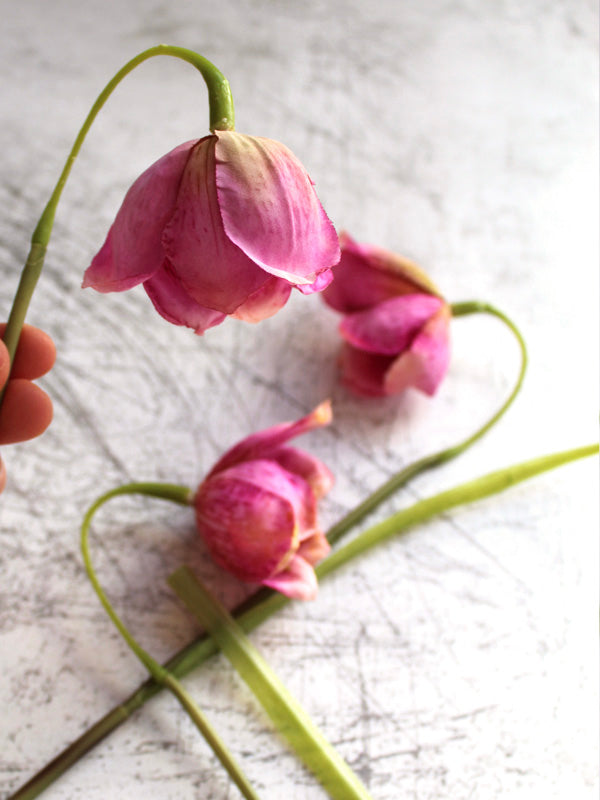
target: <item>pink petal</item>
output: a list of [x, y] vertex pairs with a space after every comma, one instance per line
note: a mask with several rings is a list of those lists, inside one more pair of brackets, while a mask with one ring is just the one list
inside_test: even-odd
[[320, 292], [330, 285], [334, 277], [334, 273], [332, 269], [327, 269], [320, 273], [314, 282], [310, 284], [302, 284], [295, 286], [302, 294], [307, 295], [316, 292]]
[[133, 287], [149, 278], [162, 264], [164, 256], [161, 240], [163, 229], [174, 209], [181, 178], [191, 151], [197, 140], [183, 144], [166, 154], [139, 176], [127, 193], [104, 244], [84, 274], [83, 288], [90, 286], [101, 292], [123, 291]]
[[387, 392], [384, 387], [386, 373], [395, 360], [393, 356], [388, 356], [371, 353], [355, 348], [348, 344], [344, 344], [340, 356], [340, 365], [343, 384], [357, 394], [364, 396], [375, 397], [385, 396]]
[[220, 475], [234, 476], [236, 480], [242, 480], [249, 485], [254, 485], [262, 490], [268, 491], [285, 499], [293, 507], [297, 537], [299, 543], [316, 529], [317, 517], [316, 498], [310, 486], [304, 478], [289, 471], [270, 458], [263, 458], [243, 462], [233, 466]]
[[268, 475], [264, 466], [266, 462], [255, 462], [254, 470], [264, 467], [260, 475], [249, 473], [248, 464], [238, 465], [203, 482], [199, 488], [194, 501], [198, 529], [208, 548], [216, 562], [242, 580], [259, 582], [283, 567], [298, 547], [299, 541], [294, 505], [285, 495], [291, 492], [281, 491], [284, 481]]
[[247, 322], [256, 323], [271, 316], [284, 306], [288, 299], [291, 292], [291, 286], [281, 279], [273, 276], [246, 300], [231, 316]]
[[317, 563], [330, 553], [331, 547], [327, 539], [321, 531], [315, 531], [312, 535], [308, 536], [302, 541], [298, 550], [298, 555], [312, 565]]
[[275, 450], [270, 451], [268, 457], [275, 461], [288, 471], [303, 478], [310, 487], [316, 499], [321, 498], [330, 491], [334, 483], [333, 474], [319, 459], [302, 450], [290, 447], [281, 447]]
[[334, 228], [321, 206], [310, 179], [302, 165], [289, 149], [280, 143], [272, 140], [248, 136], [229, 131], [217, 131], [216, 160], [216, 180], [219, 205], [226, 234], [249, 258], [269, 273], [282, 278], [293, 284], [312, 284], [322, 272], [337, 263], [340, 255], [338, 239]]
[[255, 485], [261, 489], [278, 495], [286, 500], [293, 508], [298, 542], [302, 541], [308, 533], [312, 533], [317, 526], [317, 517], [316, 498], [311, 488], [304, 478], [285, 469], [277, 462], [269, 458], [265, 458], [242, 462], [224, 471], [228, 475], [234, 475], [237, 480], [243, 480], [248, 484]]
[[174, 324], [183, 325], [194, 329], [195, 333], [201, 335], [209, 328], [219, 324], [225, 319], [226, 315], [220, 312], [200, 306], [185, 290], [181, 283], [173, 273], [168, 263], [166, 261], [162, 267], [148, 280], [144, 282], [144, 287], [155, 308], [165, 319]]
[[385, 376], [384, 389], [386, 394], [400, 393], [410, 385], [431, 396], [435, 393], [447, 371], [450, 359], [449, 327], [450, 313], [448, 306], [444, 305], [440, 310], [424, 327], [414, 340], [409, 351], [401, 355], [391, 366]]
[[352, 313], [345, 316], [340, 325], [340, 331], [344, 339], [356, 348], [384, 355], [395, 355], [405, 350], [422, 327], [443, 306], [443, 300], [433, 295], [411, 294], [392, 298], [365, 310]]
[[233, 313], [254, 293], [266, 284], [270, 276], [229, 239], [224, 229], [215, 180], [215, 148], [217, 137], [211, 135], [199, 141], [191, 153], [182, 176], [174, 212], [164, 230], [162, 241], [166, 256], [187, 292], [199, 305], [209, 307], [226, 314]]
[[331, 420], [331, 402], [327, 400], [320, 404], [309, 414], [298, 421], [283, 423], [248, 436], [226, 452], [209, 473], [209, 477], [236, 464], [253, 459], [263, 458], [286, 442], [295, 437], [328, 424]]
[[346, 313], [365, 309], [392, 297], [411, 293], [439, 294], [438, 290], [422, 269], [409, 260], [389, 251], [367, 245], [355, 243], [347, 234], [341, 233], [340, 238], [342, 249], [341, 259], [335, 270], [334, 280], [323, 293], [323, 298], [333, 309]]
[[297, 555], [291, 561], [286, 569], [267, 579], [262, 581], [262, 584], [276, 590], [290, 598], [306, 601], [315, 599], [318, 592], [318, 586], [314, 569], [301, 557]]

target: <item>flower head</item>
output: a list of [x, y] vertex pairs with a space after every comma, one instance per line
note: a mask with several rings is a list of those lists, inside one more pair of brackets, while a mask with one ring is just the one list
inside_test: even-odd
[[159, 314], [171, 322], [190, 327], [200, 334], [223, 321], [228, 314], [253, 323], [273, 314], [286, 303], [293, 286], [305, 293], [322, 290], [332, 279], [331, 268], [340, 258], [337, 234], [322, 207], [304, 167], [284, 145], [272, 140], [243, 135], [232, 131], [217, 131], [210, 135], [175, 148], [152, 165], [131, 186], [102, 247], [86, 271], [83, 284], [102, 292], [123, 291], [142, 283]]
[[316, 596], [318, 583], [312, 566], [329, 552], [329, 544], [317, 524], [316, 501], [331, 489], [333, 481], [331, 473], [319, 460], [305, 452], [285, 445], [291, 438], [327, 424], [331, 418], [330, 403], [325, 402], [299, 421], [281, 424], [247, 437], [223, 455], [197, 490], [194, 501], [198, 529], [216, 563], [243, 581], [262, 583], [292, 598], [308, 600]]
[[335, 279], [323, 293], [324, 300], [334, 309], [345, 314], [339, 329], [345, 342], [340, 358], [343, 382], [350, 388], [361, 395], [381, 396], [399, 393], [411, 386], [433, 396], [447, 370], [449, 361], [449, 332], [450, 308], [426, 274], [409, 260], [379, 248], [357, 244], [345, 233], [340, 238], [342, 253]]

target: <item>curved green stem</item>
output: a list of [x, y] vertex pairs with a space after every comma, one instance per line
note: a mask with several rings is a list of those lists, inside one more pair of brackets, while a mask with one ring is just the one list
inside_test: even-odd
[[65, 184], [85, 138], [98, 113], [119, 83], [138, 65], [152, 57], [164, 55], [175, 57], [187, 62], [197, 68], [205, 81], [208, 91], [211, 130], [232, 130], [234, 126], [234, 112], [229, 83], [218, 69], [204, 57], [188, 49], [167, 45], [158, 45], [142, 52], [125, 64], [108, 83], [95, 101], [78, 134], [56, 185], [32, 236], [31, 247], [12, 306], [3, 340], [13, 361], [14, 356], [28, 307], [43, 266], [46, 249], [51, 235], [56, 209]]
[[86, 513], [81, 528], [81, 546], [85, 567], [90, 581], [106, 612], [130, 648], [147, 669], [154, 681], [170, 690], [184, 708], [219, 760], [241, 792], [249, 800], [259, 800], [250, 784], [220, 738], [216, 733], [201, 710], [174, 675], [165, 667], [161, 665], [141, 647], [131, 634], [112, 606], [99, 582], [92, 564], [88, 546], [90, 525], [95, 512], [110, 499], [119, 495], [138, 494], [153, 496], [183, 505], [189, 505], [193, 494], [189, 488], [172, 484], [144, 483], [132, 483], [107, 492], [95, 501]]
[[165, 673], [164, 669], [147, 653], [139, 646], [113, 608], [99, 582], [92, 565], [88, 544], [90, 527], [93, 516], [100, 507], [116, 496], [132, 494], [139, 494], [156, 497], [189, 506], [192, 494], [189, 488], [171, 484], [147, 483], [131, 483], [106, 492], [93, 503], [85, 514], [81, 527], [81, 548], [86, 571], [94, 589], [108, 615], [115, 625], [128, 645], [156, 680], [162, 683]]
[[479, 301], [467, 301], [451, 305], [452, 315], [457, 317], [475, 313], [484, 313], [494, 316], [503, 322], [515, 336], [520, 349], [521, 363], [516, 382], [510, 394], [497, 411], [479, 429], [457, 444], [433, 454], [421, 458], [399, 471], [331, 528], [327, 535], [330, 543], [335, 543], [349, 530], [386, 499], [418, 474], [449, 461], [462, 453], [487, 433], [499, 420], [512, 404], [521, 388], [527, 367], [527, 352], [524, 340], [516, 325], [502, 312], [490, 304]]
[[[515, 334], [521, 353], [521, 365], [516, 383], [508, 397], [492, 417], [474, 433], [458, 444], [418, 460], [400, 471], [330, 529], [327, 535], [330, 542], [337, 542], [342, 536], [382, 502], [418, 474], [443, 463], [458, 455], [484, 435], [501, 417], [513, 402], [521, 387], [527, 366], [527, 355], [525, 343], [517, 327], [505, 314], [489, 304], [477, 301], [453, 304], [452, 309], [454, 316], [462, 316], [472, 313], [487, 313], [500, 319]], [[151, 679], [145, 683], [124, 702], [107, 714], [12, 796], [9, 800], [32, 800], [87, 752], [159, 691], [162, 685]], [[288, 603], [288, 599], [270, 589], [262, 588], [250, 597], [236, 609], [235, 615], [246, 630], [251, 630]], [[209, 638], [202, 636], [184, 648], [164, 665], [169, 672], [181, 677], [209, 658], [217, 650], [214, 642]], [[317, 567], [318, 576], [323, 577], [334, 567], [333, 557], [346, 559], [351, 551], [342, 551], [347, 554], [340, 556], [335, 553]], [[104, 498], [127, 492], [127, 487], [119, 487]]]
[[489, 473], [474, 480], [457, 486], [420, 501], [392, 515], [384, 521], [373, 526], [323, 560], [315, 569], [317, 576], [321, 578], [392, 536], [405, 531], [419, 523], [459, 506], [465, 505], [504, 491], [514, 485], [537, 475], [578, 459], [596, 455], [599, 450], [598, 444], [586, 446], [540, 457]]

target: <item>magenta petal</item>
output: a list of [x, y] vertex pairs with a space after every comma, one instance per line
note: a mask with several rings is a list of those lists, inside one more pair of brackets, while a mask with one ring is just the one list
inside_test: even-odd
[[256, 462], [253, 469], [262, 468], [262, 474], [254, 481], [248, 469], [248, 464], [238, 465], [203, 482], [199, 488], [194, 501], [198, 529], [215, 561], [243, 581], [260, 582], [284, 566], [298, 546], [298, 533], [293, 503], [286, 498], [285, 479], [271, 474], [269, 481], [266, 468], [267, 462]]
[[[233, 466], [220, 475], [234, 476], [236, 480], [243, 480], [248, 486], [253, 485], [263, 491], [267, 491], [284, 499], [293, 508], [297, 540], [296, 544], [306, 537], [306, 533], [312, 533], [316, 527], [317, 521], [316, 499], [308, 483], [300, 476], [288, 471], [279, 464], [270, 458], [245, 461]], [[261, 531], [257, 530], [256, 535], [260, 535]]]
[[302, 284], [295, 286], [302, 294], [307, 295], [316, 292], [321, 292], [334, 280], [334, 272], [330, 268], [320, 273], [314, 282], [310, 284]]
[[185, 290], [166, 261], [161, 268], [148, 280], [144, 282], [144, 287], [155, 308], [165, 319], [174, 324], [183, 325], [194, 329], [195, 333], [201, 335], [208, 329], [221, 323], [227, 316], [222, 313], [199, 305]]
[[434, 284], [418, 266], [409, 260], [389, 251], [367, 245], [358, 244], [345, 233], [340, 233], [341, 259], [335, 270], [334, 280], [323, 293], [323, 298], [331, 307], [340, 312], [347, 313], [365, 309], [383, 301], [401, 295], [418, 293], [439, 294]]
[[190, 141], [179, 146], [162, 157], [138, 177], [127, 193], [104, 244], [84, 274], [83, 287], [91, 287], [101, 292], [124, 291], [148, 279], [162, 264], [164, 256], [161, 240], [163, 229], [174, 209], [181, 178], [190, 153], [197, 141]]
[[423, 328], [414, 340], [409, 351], [401, 355], [391, 366], [385, 376], [384, 383], [385, 394], [391, 394], [401, 392], [409, 386], [413, 386], [428, 395], [433, 396], [447, 371], [450, 359], [449, 327], [450, 313], [448, 307], [444, 306]]
[[262, 584], [271, 588], [290, 598], [307, 601], [316, 599], [318, 588], [316, 576], [313, 567], [297, 554], [291, 561], [285, 570], [281, 571], [267, 579], [262, 581]]
[[291, 292], [291, 285], [279, 278], [272, 276], [267, 280], [265, 284], [250, 296], [231, 316], [247, 322], [256, 323], [271, 316], [284, 306], [288, 299]]
[[384, 355], [392, 355], [400, 353], [408, 347], [414, 337], [428, 320], [438, 312], [444, 301], [434, 295], [412, 294], [392, 298], [379, 303], [371, 308], [349, 314], [340, 323], [340, 331], [344, 339], [356, 348]]
[[216, 160], [216, 180], [219, 205], [226, 234], [250, 259], [271, 274], [282, 278], [293, 284], [312, 284], [320, 273], [337, 263], [340, 254], [337, 233], [321, 206], [311, 181], [304, 168], [292, 152], [279, 142], [267, 139], [248, 136], [229, 131], [217, 131]]
[[316, 499], [321, 498], [331, 490], [334, 482], [333, 473], [318, 459], [305, 451], [292, 447], [281, 447], [268, 453], [268, 457], [275, 461], [288, 471], [303, 478], [310, 487]]
[[226, 452], [209, 473], [209, 477], [236, 464], [253, 459], [268, 457], [270, 453], [291, 439], [297, 436], [328, 424], [331, 420], [331, 402], [327, 400], [320, 404], [309, 414], [298, 421], [283, 423], [248, 436]]
[[201, 305], [210, 307], [226, 314], [234, 313], [248, 298], [268, 281], [269, 275], [258, 266], [228, 238], [224, 230], [215, 181], [215, 152], [216, 136], [208, 136], [198, 142], [191, 153], [182, 177], [174, 211], [164, 230], [162, 241], [166, 256], [189, 295]]
[[340, 368], [344, 385], [357, 394], [370, 397], [381, 397], [387, 394], [384, 384], [387, 372], [395, 360], [393, 356], [387, 356], [371, 353], [355, 348], [348, 344], [343, 345], [340, 355]]

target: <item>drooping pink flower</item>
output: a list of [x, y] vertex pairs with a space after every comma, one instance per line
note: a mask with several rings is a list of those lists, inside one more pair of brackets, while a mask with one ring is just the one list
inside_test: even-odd
[[317, 500], [330, 490], [334, 479], [327, 467], [308, 453], [286, 445], [290, 439], [329, 423], [331, 416], [330, 404], [327, 400], [300, 421], [280, 424], [247, 437], [225, 453], [198, 488], [194, 501], [198, 529], [215, 561], [222, 567], [244, 581], [264, 584], [294, 599], [311, 600], [317, 595], [317, 583], [313, 565], [329, 552], [329, 543], [317, 525]]
[[292, 286], [305, 293], [322, 290], [332, 279], [331, 267], [337, 263], [340, 254], [337, 236], [316, 195], [312, 182], [300, 162], [284, 145], [272, 140], [243, 135], [232, 131], [219, 131], [175, 148], [152, 165], [130, 187], [103, 246], [85, 272], [83, 284], [102, 292], [123, 291], [142, 283], [158, 312], [170, 322], [191, 327], [199, 334], [223, 321], [228, 314], [253, 323], [272, 315], [287, 302]]
[[339, 329], [344, 341], [340, 359], [343, 383], [357, 393], [368, 396], [383, 396], [399, 393], [411, 386], [429, 395], [434, 395], [447, 370], [450, 357], [449, 332], [450, 308], [428, 276], [414, 262], [382, 249], [356, 243], [345, 233], [340, 236], [342, 253], [334, 281], [323, 291], [323, 298], [331, 307], [345, 314]]

